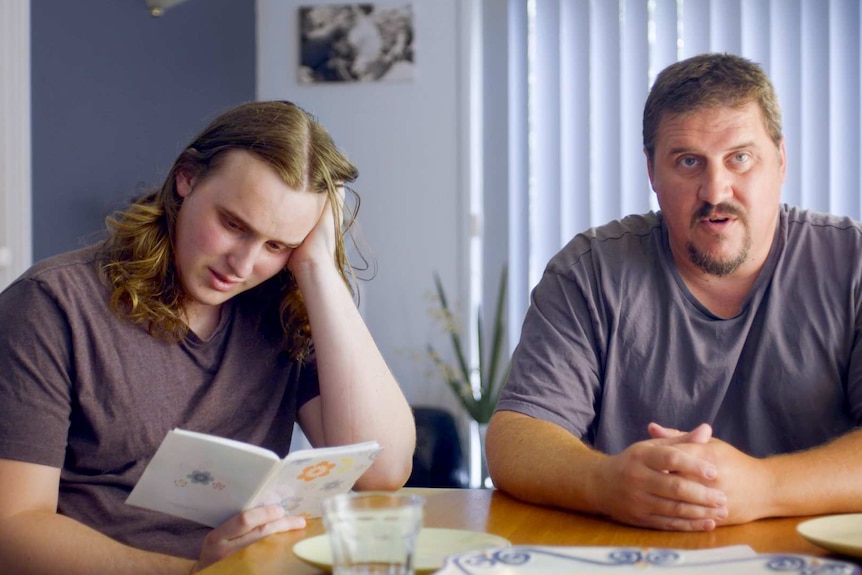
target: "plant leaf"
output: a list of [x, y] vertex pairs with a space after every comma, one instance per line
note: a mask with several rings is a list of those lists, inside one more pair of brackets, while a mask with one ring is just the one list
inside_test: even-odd
[[481, 416], [481, 411], [471, 393], [464, 393], [470, 389], [464, 387], [464, 382], [454, 376], [455, 372], [441, 359], [432, 346], [428, 345], [429, 357], [438, 368], [443, 378], [449, 386], [460, 403], [473, 419]]
[[[493, 396], [492, 390], [496, 381], [497, 368], [500, 358], [505, 331], [504, 319], [505, 299], [507, 287], [507, 266], [504, 264], [501, 274], [495, 311], [493, 338], [489, 371], [488, 376], [489, 387], [487, 391], [489, 397]], [[494, 398], [494, 404], [496, 404], [496, 395]]]
[[[457, 369], [453, 369], [450, 365], [443, 361], [429, 344], [429, 355], [464, 408], [474, 420], [480, 423], [488, 423], [494, 412], [503, 386], [509, 375], [511, 364], [508, 360], [497, 378], [503, 356], [505, 329], [505, 309], [508, 274], [506, 264], [501, 272], [491, 336], [491, 348], [489, 357], [485, 357], [485, 334], [483, 328], [481, 305], [477, 310], [476, 324], [478, 377], [479, 388], [477, 397], [472, 386], [472, 371], [466, 360], [461, 338], [456, 330], [450, 326], [447, 330], [457, 359]], [[438, 300], [445, 318], [451, 324], [454, 320], [443, 286], [438, 274], [434, 272], [434, 280]], [[461, 378], [457, 378], [458, 370]]]
[[[470, 371], [467, 364], [459, 335], [453, 330], [449, 330], [450, 337], [458, 362], [460, 368], [465, 381], [470, 381]], [[442, 309], [448, 318], [454, 318], [448, 305], [447, 299], [439, 276], [435, 271], [434, 276], [435, 284], [439, 301]]]
[[479, 386], [479, 401], [481, 402], [487, 399], [487, 391], [486, 387], [487, 383], [485, 379], [484, 366], [484, 349], [482, 321], [481, 305], [477, 309], [476, 321], [477, 331], [477, 359]]

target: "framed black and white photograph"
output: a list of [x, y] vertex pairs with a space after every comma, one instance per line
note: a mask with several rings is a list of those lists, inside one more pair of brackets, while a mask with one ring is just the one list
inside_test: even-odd
[[413, 80], [415, 66], [413, 10], [410, 4], [395, 5], [368, 3], [351, 4], [304, 6], [299, 8], [300, 63], [299, 70], [299, 82], [304, 83], [399, 81]]

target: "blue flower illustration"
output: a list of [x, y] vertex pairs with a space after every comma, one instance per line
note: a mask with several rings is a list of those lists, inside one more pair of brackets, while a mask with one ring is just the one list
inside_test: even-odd
[[288, 512], [294, 511], [299, 507], [303, 500], [303, 497], [287, 497], [281, 501], [281, 506]]
[[343, 486], [343, 481], [339, 480], [336, 480], [325, 484], [321, 487], [321, 491], [330, 491], [337, 490]]
[[193, 472], [187, 475], [187, 477], [192, 483], [197, 484], [207, 485], [214, 481], [214, 477], [207, 471], [194, 470]]

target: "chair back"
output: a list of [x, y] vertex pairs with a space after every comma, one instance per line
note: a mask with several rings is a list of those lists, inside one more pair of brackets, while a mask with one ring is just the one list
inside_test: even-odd
[[413, 471], [405, 486], [412, 487], [464, 487], [466, 483], [466, 473], [464, 468], [461, 443], [455, 420], [451, 413], [441, 408], [429, 407], [413, 407], [416, 426], [416, 448], [413, 459]]

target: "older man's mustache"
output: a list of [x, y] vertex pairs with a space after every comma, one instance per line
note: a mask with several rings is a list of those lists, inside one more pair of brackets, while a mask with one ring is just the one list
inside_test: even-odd
[[740, 219], [744, 219], [744, 214], [741, 209], [731, 204], [724, 203], [716, 205], [705, 203], [695, 212], [693, 219], [693, 223], [703, 219], [729, 217], [736, 217]]

